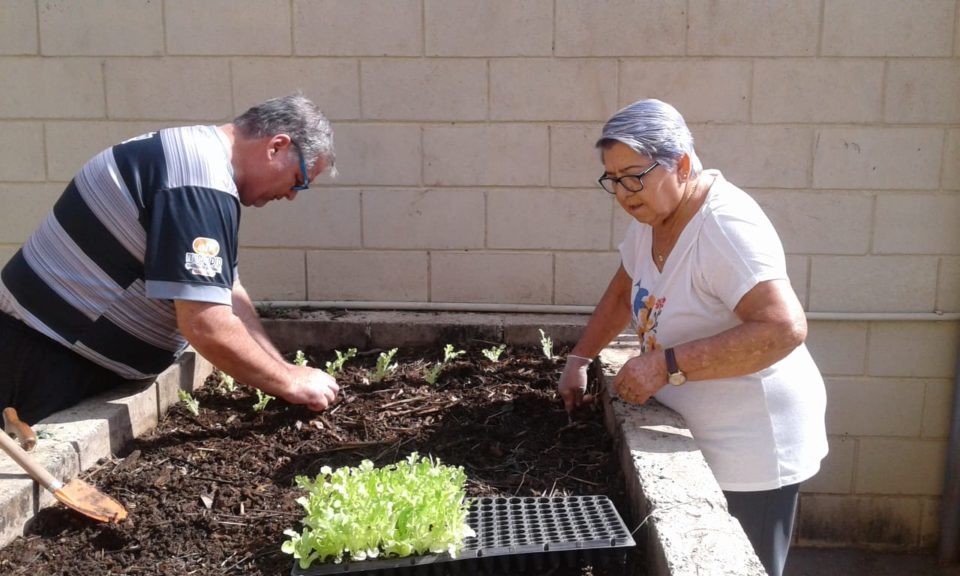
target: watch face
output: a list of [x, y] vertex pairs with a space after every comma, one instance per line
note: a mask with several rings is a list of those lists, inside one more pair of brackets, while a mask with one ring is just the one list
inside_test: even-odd
[[672, 385], [677, 386], [683, 385], [686, 381], [686, 377], [684, 373], [680, 372], [669, 374], [668, 378], [668, 382]]

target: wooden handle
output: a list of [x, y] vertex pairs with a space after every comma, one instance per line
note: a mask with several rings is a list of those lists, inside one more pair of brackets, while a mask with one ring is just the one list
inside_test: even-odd
[[8, 407], [3, 410], [4, 430], [5, 432], [18, 440], [20, 447], [27, 451], [32, 450], [37, 443], [37, 436], [30, 426], [20, 420], [16, 411], [13, 407]]
[[63, 485], [55, 478], [34, 459], [30, 456], [11, 438], [5, 432], [0, 434], [0, 447], [35, 480], [45, 488], [51, 492], [55, 492]]

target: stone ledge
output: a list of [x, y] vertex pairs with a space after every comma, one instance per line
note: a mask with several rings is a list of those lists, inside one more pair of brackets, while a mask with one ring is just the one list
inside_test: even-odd
[[[128, 442], [156, 427], [160, 416], [177, 400], [177, 388], [189, 390], [201, 385], [213, 366], [193, 351], [184, 352], [179, 362], [165, 371], [152, 383], [145, 385], [130, 385], [87, 400], [71, 408], [56, 413], [32, 426], [41, 438], [30, 455], [55, 477], [64, 481], [74, 478], [100, 460], [122, 452]], [[56, 502], [55, 498], [32, 479], [5, 454], [0, 457], [0, 547], [21, 535], [39, 510]]]
[[309, 311], [293, 310], [287, 318], [262, 318], [265, 329], [279, 350], [289, 351], [311, 347], [329, 350], [337, 348], [354, 347], [361, 349], [420, 346], [474, 339], [518, 345], [536, 345], [540, 343], [539, 329], [543, 329], [557, 345], [575, 343], [589, 316], [573, 314], [538, 314], [419, 312], [387, 311], [333, 311], [325, 310]]
[[636, 337], [622, 336], [601, 353], [605, 388], [602, 395], [606, 425], [617, 444], [633, 518], [644, 527], [636, 540], [646, 549], [647, 574], [654, 576], [709, 575], [762, 576], [766, 573], [739, 523], [728, 514], [726, 499], [680, 415], [653, 400], [642, 406], [632, 405], [612, 396], [612, 381], [621, 366], [636, 353]]

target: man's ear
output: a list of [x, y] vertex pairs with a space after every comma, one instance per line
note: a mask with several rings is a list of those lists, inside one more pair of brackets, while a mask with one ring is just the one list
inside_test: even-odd
[[284, 133], [280, 133], [270, 138], [268, 148], [270, 156], [272, 157], [278, 153], [287, 149], [292, 143], [290, 136]]

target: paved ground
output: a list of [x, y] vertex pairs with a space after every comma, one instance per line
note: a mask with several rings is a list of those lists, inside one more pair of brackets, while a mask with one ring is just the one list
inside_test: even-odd
[[873, 552], [860, 550], [835, 549], [791, 548], [784, 576], [960, 576], [960, 566], [946, 568], [938, 566], [936, 556], [911, 555]]

